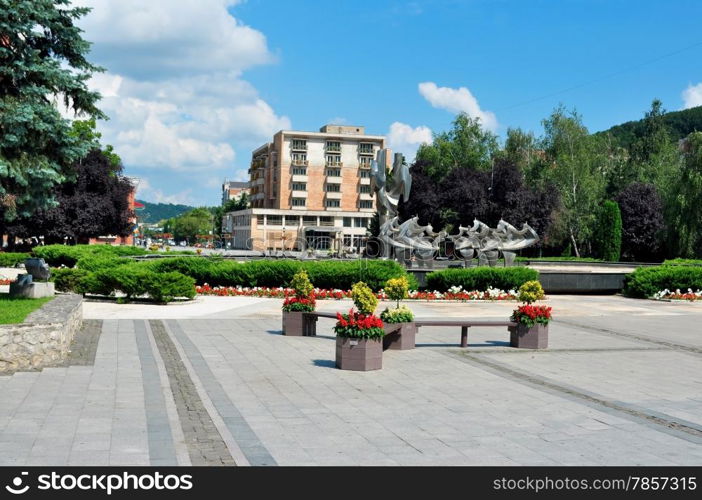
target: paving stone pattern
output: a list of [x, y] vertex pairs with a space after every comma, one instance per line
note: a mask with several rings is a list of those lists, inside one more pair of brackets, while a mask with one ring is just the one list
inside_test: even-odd
[[[417, 335], [418, 348], [410, 351], [385, 351], [382, 371], [362, 373], [335, 369], [333, 320], [319, 319], [317, 338], [285, 337], [280, 334], [280, 300], [208, 300], [201, 316], [187, 306], [154, 308], [166, 321], [130, 318], [132, 309], [110, 310], [103, 321], [87, 322], [72, 348], [73, 361], [64, 366], [0, 377], [0, 465], [168, 465], [172, 464], [333, 465], [698, 465], [702, 464], [702, 343], [699, 336], [702, 308], [699, 304], [665, 304], [611, 297], [563, 297], [550, 298], [558, 319], [549, 327], [550, 349], [538, 352], [508, 348], [508, 333], [498, 328], [470, 328], [468, 349], [458, 349], [460, 329], [425, 327]], [[411, 303], [418, 317], [505, 317], [515, 304], [480, 303], [460, 304]], [[345, 310], [349, 302], [322, 302], [321, 310]], [[86, 317], [99, 319], [104, 306], [87, 304]]]

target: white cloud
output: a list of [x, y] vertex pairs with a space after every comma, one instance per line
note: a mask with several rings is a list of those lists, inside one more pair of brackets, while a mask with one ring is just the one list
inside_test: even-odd
[[463, 112], [472, 118], [478, 118], [485, 129], [493, 131], [497, 130], [498, 124], [497, 119], [494, 113], [481, 109], [477, 100], [467, 87], [461, 87], [457, 89], [446, 87], [439, 87], [433, 82], [423, 82], [418, 85], [419, 92], [433, 107], [447, 110], [453, 113], [458, 113]]
[[387, 136], [388, 146], [394, 152], [398, 152], [403, 154], [408, 162], [412, 162], [419, 146], [424, 143], [432, 143], [432, 132], [428, 127], [424, 126], [411, 127], [410, 125], [399, 122], [393, 122], [390, 126]]
[[694, 86], [691, 84], [682, 92], [682, 96], [684, 104], [683, 109], [686, 109], [698, 106], [702, 106], [702, 82]]
[[[239, 176], [245, 171], [249, 151], [269, 139], [277, 130], [293, 128], [289, 118], [278, 114], [259, 94], [254, 86], [242, 79], [242, 71], [253, 66], [272, 62], [274, 58], [269, 51], [264, 34], [244, 24], [231, 15], [228, 9], [238, 4], [239, 0], [81, 0], [76, 2], [94, 9], [78, 23], [85, 31], [84, 38], [94, 43], [89, 60], [106, 67], [109, 72], [94, 75], [88, 85], [102, 94], [101, 108], [111, 119], [98, 125], [105, 142], [113, 145], [128, 169], [154, 169], [149, 181], [164, 190], [177, 189], [175, 178], [167, 178], [170, 172], [177, 171], [182, 182], [199, 186], [195, 194], [201, 204], [213, 204], [219, 197], [203, 177], [209, 171], [217, 178]], [[172, 195], [148, 188], [143, 189], [154, 199], [169, 200], [171, 195], [182, 201], [194, 195], [185, 191]]]
[[192, 196], [192, 189], [188, 189], [174, 194], [164, 194], [160, 189], [155, 189], [150, 191], [149, 201], [157, 203], [165, 203], [189, 205], [193, 206], [199, 204], [195, 202]]

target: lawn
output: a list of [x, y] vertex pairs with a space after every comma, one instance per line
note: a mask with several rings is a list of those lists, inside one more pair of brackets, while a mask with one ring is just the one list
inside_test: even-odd
[[9, 324], [22, 322], [29, 314], [49, 301], [53, 299], [53, 297], [42, 298], [38, 299], [12, 298], [5, 294], [0, 294], [0, 324]]

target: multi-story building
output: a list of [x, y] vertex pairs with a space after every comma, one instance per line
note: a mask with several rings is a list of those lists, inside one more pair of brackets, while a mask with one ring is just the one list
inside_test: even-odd
[[375, 202], [370, 183], [370, 165], [378, 150], [385, 147], [384, 136], [366, 135], [363, 126], [324, 125], [319, 132], [280, 131], [274, 135], [272, 142], [266, 143], [253, 151], [250, 169], [250, 209], [225, 214], [223, 228], [229, 239], [230, 248], [267, 249], [337, 248], [341, 242], [346, 247], [360, 249], [365, 245], [366, 231], [375, 210]]
[[248, 182], [244, 182], [228, 181], [226, 179], [222, 186], [222, 206], [228, 201], [236, 198], [240, 198], [245, 192], [248, 196], [250, 192]]

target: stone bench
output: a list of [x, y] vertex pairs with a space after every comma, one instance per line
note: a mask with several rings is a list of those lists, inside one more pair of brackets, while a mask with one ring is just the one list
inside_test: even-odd
[[512, 321], [478, 320], [459, 319], [453, 320], [431, 319], [419, 319], [414, 321], [417, 328], [424, 326], [461, 326], [461, 347], [467, 347], [468, 328], [476, 326], [477, 327], [508, 327], [511, 334], [513, 329], [517, 327], [517, 323]]

